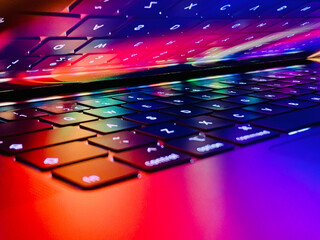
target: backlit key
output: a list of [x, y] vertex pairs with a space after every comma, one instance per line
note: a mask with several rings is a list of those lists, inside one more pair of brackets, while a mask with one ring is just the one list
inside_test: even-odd
[[11, 122], [3, 124], [0, 124], [0, 137], [4, 137], [16, 135], [43, 130], [47, 130], [52, 128], [52, 126], [46, 123], [39, 122], [38, 120], [33, 120], [28, 120], [14, 122]]
[[142, 146], [149, 144], [156, 143], [157, 140], [153, 138], [140, 134], [133, 132], [128, 131], [124, 131], [122, 132], [110, 134], [100, 137], [93, 138], [89, 139], [89, 143], [95, 145], [116, 151], [122, 151]]
[[180, 137], [197, 133], [197, 130], [174, 124], [175, 123], [162, 123], [164, 124], [160, 124], [141, 128], [142, 129], [137, 129], [138, 132], [148, 135], [164, 140]]
[[83, 142], [73, 142], [46, 148], [31, 151], [24, 153], [18, 154], [16, 157], [17, 160], [23, 162], [33, 165], [43, 170], [47, 170], [81, 161], [104, 156], [108, 154], [106, 150], [87, 144]]
[[74, 102], [60, 102], [58, 103], [50, 104], [37, 107], [39, 109], [48, 112], [57, 114], [61, 113], [74, 112], [78, 112], [89, 109], [89, 108], [78, 104]]
[[42, 120], [53, 124], [61, 127], [62, 126], [76, 125], [81, 123], [93, 121], [98, 120], [98, 118], [81, 113], [75, 112], [71, 112], [73, 113], [69, 113], [54, 115], [46, 116], [41, 118]]
[[48, 130], [16, 136], [10, 137], [5, 138], [0, 140], [0, 151], [10, 154], [13, 154], [25, 151], [59, 144], [73, 141], [82, 140], [86, 139], [90, 137], [94, 137], [96, 135], [95, 133], [80, 129], [77, 127], [65, 127], [63, 128]]
[[206, 133], [209, 136], [217, 138], [231, 142], [240, 145], [245, 145], [275, 137], [279, 135], [280, 134], [276, 132], [271, 130], [267, 130], [249, 125], [241, 125], [239, 126], [235, 126], [233, 127], [216, 130]]
[[99, 117], [100, 118], [108, 118], [121, 116], [135, 113], [137, 112], [128, 109], [116, 106], [111, 106], [113, 107], [108, 107], [95, 109], [89, 110], [84, 112], [87, 114]]
[[145, 147], [144, 147], [123, 152], [114, 154], [114, 158], [118, 161], [120, 161], [131, 165], [145, 171], [150, 171], [150, 172], [168, 168], [183, 163], [190, 162], [190, 156], [171, 149], [156, 145], [150, 145]]
[[74, 164], [67, 166], [55, 169], [52, 173], [54, 177], [61, 179], [77, 186], [84, 189], [91, 189], [110, 184], [118, 182], [131, 178], [137, 177], [138, 173], [136, 170], [128, 166], [119, 163], [111, 162], [103, 158], [92, 160]]
[[32, 118], [36, 118], [48, 115], [48, 113], [43, 112], [39, 110], [31, 108], [27, 108], [27, 109], [16, 110], [0, 112], [0, 118], [5, 120], [8, 121], [12, 121], [23, 120]]
[[139, 127], [140, 127], [140, 125], [135, 123], [118, 118], [109, 118], [109, 119], [97, 121], [86, 123], [80, 124], [81, 128], [83, 128], [97, 132], [101, 134], [105, 134], [127, 130], [133, 129]]
[[206, 136], [201, 134], [197, 134], [199, 135], [193, 135], [186, 137], [173, 140], [165, 142], [165, 145], [171, 148], [178, 149], [176, 150], [182, 151], [195, 156], [198, 157], [204, 157], [217, 154], [223, 152], [233, 149], [233, 145], [232, 144], [223, 142]]

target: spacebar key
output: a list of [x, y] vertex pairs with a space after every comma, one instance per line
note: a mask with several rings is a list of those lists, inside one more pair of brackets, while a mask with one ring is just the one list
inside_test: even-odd
[[284, 132], [290, 132], [296, 130], [297, 130], [314, 125], [320, 124], [320, 106], [316, 106], [318, 107], [313, 107], [305, 109], [287, 113], [279, 115], [273, 116], [258, 120], [252, 122], [252, 124], [263, 127]]
[[13, 154], [21, 152], [45, 147], [59, 144], [74, 141], [81, 140], [96, 136], [95, 133], [80, 129], [77, 127], [65, 127], [63, 128], [48, 130], [16, 136], [9, 137], [0, 139], [0, 151], [9, 154]]

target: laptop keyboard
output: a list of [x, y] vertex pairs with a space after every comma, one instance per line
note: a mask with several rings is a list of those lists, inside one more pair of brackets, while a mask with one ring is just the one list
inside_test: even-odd
[[210, 77], [182, 83], [161, 85], [154, 87], [139, 88], [135, 91], [102, 95], [93, 95], [89, 97], [37, 103], [36, 106], [14, 110], [0, 112], [0, 117], [3, 122], [0, 126], [0, 153], [7, 155], [14, 156], [16, 160], [44, 171], [52, 171], [52, 177], [85, 189], [96, 188], [139, 176], [139, 172], [151, 172], [198, 160], [205, 157], [222, 154], [228, 151], [280, 136], [287, 133], [320, 124], [320, 94], [319, 90], [320, 70], [304, 67], [289, 70], [285, 68], [255, 73]]

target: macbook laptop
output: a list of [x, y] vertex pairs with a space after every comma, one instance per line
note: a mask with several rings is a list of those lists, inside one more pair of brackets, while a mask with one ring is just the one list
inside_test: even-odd
[[2, 3], [0, 14], [0, 187], [0, 239], [82, 239], [137, 240], [190, 239], [209, 240], [320, 239], [319, 223], [320, 219], [320, 150], [320, 83], [320, 2], [315, 0], [274, 1], [242, 0], [128, 0], [65, 0], [39, 2], [27, 0]]

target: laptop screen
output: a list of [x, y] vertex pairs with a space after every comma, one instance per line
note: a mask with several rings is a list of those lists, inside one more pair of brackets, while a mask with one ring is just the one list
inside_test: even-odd
[[198, 69], [211, 67], [215, 64], [230, 60], [239, 61], [272, 57], [282, 58], [289, 55], [298, 55], [303, 58], [314, 57], [320, 49], [320, 2], [301, 0], [292, 1], [278, 0], [263, 1], [259, 0], [151, 0], [99, 0], [55, 1], [55, 4], [43, 2], [40, 6], [29, 0], [21, 3], [18, 8], [7, 6], [0, 17], [0, 89], [78, 82], [87, 82], [119, 78], [136, 73], [141, 75], [155, 69], [163, 73], [169, 72], [175, 69]]

